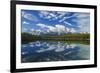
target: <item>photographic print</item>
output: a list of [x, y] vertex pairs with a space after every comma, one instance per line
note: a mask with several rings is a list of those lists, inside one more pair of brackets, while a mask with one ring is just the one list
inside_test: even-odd
[[[16, 71], [25, 71], [23, 70], [29, 71], [33, 71], [37, 70], [38, 71], [43, 69], [44, 70], [48, 70], [58, 69], [62, 68], [62, 69], [66, 67], [70, 68], [74, 66], [76, 66], [76, 68], [83, 66], [84, 68], [89, 66], [94, 67], [96, 66], [96, 48], [95, 44], [96, 40], [95, 27], [96, 23], [95, 18], [96, 20], [95, 12], [96, 12], [95, 8], [97, 7], [93, 6], [89, 6], [89, 7], [84, 5], [79, 7], [72, 5], [72, 7], [69, 3], [68, 7], [66, 3], [65, 6], [61, 4], [46, 3], [32, 2], [16, 1], [18, 2], [12, 2], [13, 4], [12, 3], [13, 7], [15, 3], [15, 7], [16, 5], [15, 13], [13, 13], [13, 15], [15, 14], [15, 19], [11, 19], [17, 22], [11, 22], [16, 24], [15, 30], [13, 25], [13, 30], [17, 31], [16, 32], [16, 41], [14, 41], [16, 46], [15, 55], [16, 59], [13, 59], [14, 62], [16, 66]], [[14, 12], [13, 8], [12, 11]]]
[[21, 43], [22, 41], [21, 48], [21, 61], [22, 63], [33, 62], [41, 62], [58, 61], [62, 61], [79, 60], [89, 60], [90, 58], [90, 14], [85, 12], [70, 12], [64, 11], [66, 12], [60, 11], [48, 11], [30, 10], [21, 10], [21, 26], [22, 24], [21, 31]]

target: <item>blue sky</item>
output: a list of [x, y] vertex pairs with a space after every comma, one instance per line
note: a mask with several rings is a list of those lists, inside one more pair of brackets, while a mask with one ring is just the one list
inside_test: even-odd
[[60, 34], [61, 33], [65, 33], [70, 32], [74, 33], [79, 32], [90, 32], [90, 15], [89, 13], [85, 13], [71, 12], [54, 11], [47, 11], [31, 10], [21, 10], [21, 20], [22, 32], [30, 32], [35, 30], [35, 31], [48, 33], [51, 32], [56, 32]]

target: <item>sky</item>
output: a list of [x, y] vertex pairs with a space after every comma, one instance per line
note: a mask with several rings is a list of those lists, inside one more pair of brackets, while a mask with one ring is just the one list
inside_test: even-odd
[[75, 33], [84, 32], [88, 32], [89, 34], [90, 30], [90, 13], [78, 12], [69, 12], [63, 11], [65, 12], [61, 11], [49, 11], [33, 10], [23, 10], [22, 8], [21, 13], [21, 24], [22, 32], [30, 32], [35, 31], [34, 35], [37, 31], [38, 36], [40, 33], [48, 34], [46, 33], [52, 33], [50, 32], [54, 33], [58, 33], [59, 36], [61, 33], [69, 33], [67, 32]]

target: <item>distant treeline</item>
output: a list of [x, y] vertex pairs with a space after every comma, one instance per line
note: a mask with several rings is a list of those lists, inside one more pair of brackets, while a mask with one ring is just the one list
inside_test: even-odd
[[29, 33], [21, 33], [21, 37], [22, 43], [25, 42], [23, 43], [28, 42], [29, 42], [37, 40], [41, 40], [41, 37], [39, 36], [33, 35]]
[[57, 40], [89, 40], [90, 38], [90, 34], [64, 34], [66, 35], [56, 36], [46, 36], [45, 40], [46, 39], [50, 39]]
[[90, 34], [86, 33], [87, 34], [67, 34], [61, 35], [57, 36], [59, 35], [55, 36], [51, 36], [45, 35], [47, 36], [41, 36], [33, 35], [29, 33], [21, 33], [22, 42], [29, 42], [37, 40], [76, 40], [74, 41], [79, 40], [79, 41], [83, 40], [87, 41], [90, 40]]

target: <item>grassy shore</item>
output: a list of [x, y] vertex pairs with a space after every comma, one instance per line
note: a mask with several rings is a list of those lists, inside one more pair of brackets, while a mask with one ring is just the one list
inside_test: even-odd
[[57, 36], [47, 36], [49, 35], [44, 36], [40, 36], [32, 35], [28, 33], [21, 33], [22, 43], [25, 42], [30, 42], [38, 40], [49, 40], [62, 41], [89, 41], [90, 39], [90, 34], [68, 34]]

